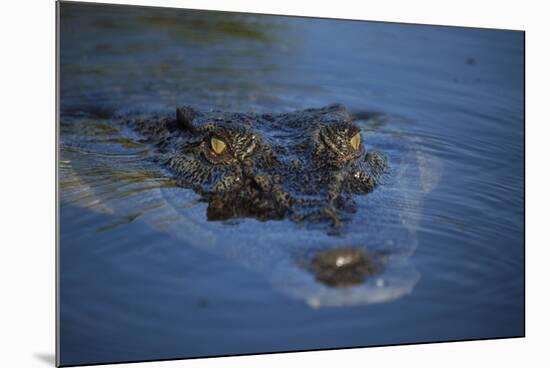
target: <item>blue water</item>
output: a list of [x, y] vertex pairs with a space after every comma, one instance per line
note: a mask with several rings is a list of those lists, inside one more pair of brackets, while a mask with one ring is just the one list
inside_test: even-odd
[[[524, 34], [520, 32], [204, 12], [62, 3], [60, 13], [60, 285], [60, 351], [62, 364], [78, 364], [468, 339], [521, 336], [524, 332]], [[251, 219], [222, 222], [206, 222], [205, 206], [192, 191], [174, 186], [166, 171], [147, 160], [153, 151], [113, 115], [171, 111], [182, 104], [204, 109], [263, 112], [284, 112], [339, 102], [354, 112], [376, 112], [375, 118], [358, 121], [366, 145], [385, 151], [394, 163], [413, 152], [417, 154], [395, 184], [358, 199], [359, 210], [346, 233], [338, 237], [303, 228], [289, 221], [261, 222]], [[296, 251], [307, 247], [364, 243], [371, 247], [383, 247], [390, 241], [408, 245], [408, 251], [393, 259], [385, 273], [361, 286], [345, 290], [332, 290], [317, 283], [293, 263]]]

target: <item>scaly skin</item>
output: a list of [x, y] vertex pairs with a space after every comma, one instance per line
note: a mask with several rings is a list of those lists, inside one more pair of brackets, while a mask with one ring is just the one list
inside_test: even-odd
[[[305, 221], [330, 224], [332, 229], [337, 228], [356, 207], [352, 195], [365, 195], [374, 189], [388, 169], [384, 155], [377, 151], [367, 151], [357, 136], [361, 132], [352, 122], [352, 117], [345, 107], [338, 104], [317, 109], [311, 109], [281, 114], [255, 114], [219, 112], [199, 112], [189, 107], [178, 108], [175, 118], [148, 118], [132, 122], [133, 128], [145, 137], [145, 141], [159, 148], [162, 163], [169, 168], [180, 186], [191, 188], [200, 194], [209, 203], [207, 215], [210, 220], [220, 220], [239, 217], [253, 217], [260, 220], [289, 218], [298, 222]], [[214, 148], [217, 143], [219, 152]]]

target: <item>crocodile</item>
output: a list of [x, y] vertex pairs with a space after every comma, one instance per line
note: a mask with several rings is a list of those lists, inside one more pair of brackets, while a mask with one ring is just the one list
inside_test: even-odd
[[[277, 114], [258, 114], [215, 111], [203, 112], [188, 106], [177, 108], [175, 117], [149, 117], [131, 122], [131, 126], [144, 137], [143, 141], [157, 147], [161, 154], [159, 159], [171, 172], [179, 186], [193, 189], [208, 203], [207, 218], [212, 221], [246, 217], [252, 217], [262, 221], [288, 218], [294, 221], [326, 226], [330, 234], [337, 234], [356, 207], [352, 196], [369, 194], [379, 184], [389, 168], [386, 158], [382, 152], [365, 148], [359, 128], [353, 124], [353, 117], [345, 106], [337, 104], [324, 107]], [[361, 283], [365, 277], [379, 270], [373, 256], [355, 248], [351, 247], [318, 253], [310, 266], [319, 281], [331, 286], [343, 287]]]
[[[63, 201], [114, 216], [112, 226], [138, 221], [179, 239], [181, 243], [230, 259], [265, 276], [276, 289], [313, 307], [387, 302], [411, 292], [420, 277], [409, 260], [417, 245], [417, 231], [424, 194], [437, 185], [437, 161], [422, 152], [420, 146], [402, 133], [379, 129], [386, 116], [351, 114], [342, 104], [276, 114], [211, 111], [200, 111], [186, 105], [171, 111], [119, 112], [100, 117], [89, 109], [63, 113], [62, 167]], [[139, 189], [142, 181], [156, 184], [147, 188], [139, 202], [125, 200], [125, 188], [135, 182]], [[107, 179], [113, 189], [107, 191], [104, 184]], [[390, 117], [393, 125], [402, 123]]]

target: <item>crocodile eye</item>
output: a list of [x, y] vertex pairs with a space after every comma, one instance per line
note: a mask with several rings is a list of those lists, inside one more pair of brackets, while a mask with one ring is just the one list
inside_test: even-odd
[[356, 150], [359, 149], [361, 138], [360, 133], [356, 133], [350, 140], [350, 143], [352, 147]]
[[226, 149], [226, 143], [218, 138], [212, 137], [210, 143], [212, 149], [217, 155], [222, 154]]

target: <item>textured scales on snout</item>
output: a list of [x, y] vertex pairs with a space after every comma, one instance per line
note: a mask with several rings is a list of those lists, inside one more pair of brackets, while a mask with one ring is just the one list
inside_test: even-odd
[[298, 222], [305, 221], [330, 224], [332, 228], [337, 227], [355, 210], [354, 195], [364, 195], [374, 190], [388, 170], [388, 165], [384, 154], [368, 147], [368, 139], [353, 122], [351, 114], [340, 104], [325, 107], [278, 114], [235, 113], [218, 111], [202, 112], [186, 106], [178, 108], [174, 117], [142, 119], [132, 122], [132, 126], [145, 137], [145, 141], [157, 147], [161, 155], [161, 161], [173, 174], [179, 186], [195, 189], [208, 203], [207, 217], [211, 220], [221, 220], [240, 217], [252, 217], [262, 220], [289, 218]]

